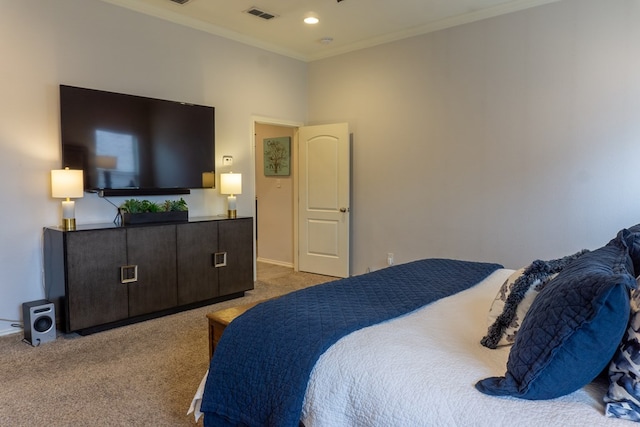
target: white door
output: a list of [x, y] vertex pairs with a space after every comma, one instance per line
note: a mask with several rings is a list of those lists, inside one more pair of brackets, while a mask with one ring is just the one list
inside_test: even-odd
[[298, 221], [298, 270], [337, 277], [349, 277], [350, 181], [350, 144], [348, 123], [326, 125], [300, 127], [298, 139], [299, 150]]

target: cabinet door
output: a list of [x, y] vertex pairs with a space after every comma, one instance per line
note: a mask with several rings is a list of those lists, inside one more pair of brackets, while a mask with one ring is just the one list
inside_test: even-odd
[[218, 228], [219, 244], [218, 251], [227, 253], [227, 262], [225, 267], [218, 267], [220, 295], [227, 295], [253, 289], [253, 221], [251, 217], [231, 220], [219, 221]]
[[176, 225], [162, 225], [150, 227], [132, 227], [127, 229], [127, 261], [129, 265], [137, 265], [137, 281], [129, 284], [129, 316], [136, 316], [175, 307], [177, 302], [176, 243]]
[[128, 293], [127, 286], [120, 283], [120, 266], [126, 265], [126, 230], [93, 230], [66, 233], [67, 292], [68, 298], [68, 323], [71, 331], [82, 329], [127, 318], [128, 314]]
[[197, 222], [177, 225], [177, 260], [179, 282], [178, 289], [178, 304], [183, 305], [214, 298], [220, 295], [218, 285], [218, 273], [214, 265], [214, 256], [218, 248], [218, 221], [211, 221], [207, 222]]

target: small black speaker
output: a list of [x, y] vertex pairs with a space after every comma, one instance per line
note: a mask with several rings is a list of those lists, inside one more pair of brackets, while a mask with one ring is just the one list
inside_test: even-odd
[[56, 340], [55, 309], [54, 304], [46, 300], [38, 300], [29, 302], [23, 303], [22, 308], [23, 312], [24, 332], [24, 339], [33, 346], [37, 346], [44, 343]]

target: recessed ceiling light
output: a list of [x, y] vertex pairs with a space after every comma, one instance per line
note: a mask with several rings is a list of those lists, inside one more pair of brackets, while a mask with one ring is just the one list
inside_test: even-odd
[[313, 16], [309, 16], [304, 18], [304, 22], [307, 24], [316, 24], [320, 21], [319, 20], [317, 17]]

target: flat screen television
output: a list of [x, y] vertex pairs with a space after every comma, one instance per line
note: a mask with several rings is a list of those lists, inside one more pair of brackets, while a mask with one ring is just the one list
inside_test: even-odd
[[188, 194], [193, 188], [203, 188], [204, 173], [214, 171], [215, 138], [214, 107], [191, 104], [64, 85], [60, 85], [60, 110], [62, 153], [62, 168], [83, 169], [85, 191], [96, 192], [101, 196], [153, 195]]

